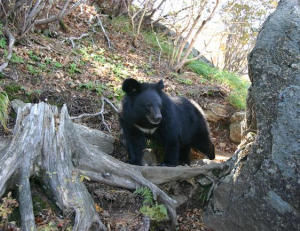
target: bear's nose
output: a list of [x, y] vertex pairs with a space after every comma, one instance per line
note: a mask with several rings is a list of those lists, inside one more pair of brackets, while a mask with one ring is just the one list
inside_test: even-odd
[[162, 116], [160, 115], [156, 115], [154, 118], [154, 122], [156, 123], [160, 123], [160, 122], [162, 118]]

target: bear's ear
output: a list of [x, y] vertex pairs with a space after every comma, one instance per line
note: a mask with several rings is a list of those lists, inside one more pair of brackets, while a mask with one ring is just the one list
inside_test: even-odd
[[122, 89], [125, 93], [130, 94], [134, 93], [139, 91], [141, 86], [141, 83], [140, 83], [134, 79], [130, 78], [125, 80], [124, 81], [122, 85]]
[[164, 89], [164, 85], [163, 80], [160, 80], [157, 84], [159, 88], [160, 89]]

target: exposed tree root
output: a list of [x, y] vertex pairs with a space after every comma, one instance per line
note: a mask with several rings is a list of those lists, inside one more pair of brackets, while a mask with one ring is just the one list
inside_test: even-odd
[[152, 191], [155, 199], [157, 199], [167, 207], [173, 227], [177, 224], [176, 217], [176, 201], [171, 198], [163, 191], [155, 185], [176, 180], [188, 179], [198, 175], [206, 175], [212, 180], [212, 169], [224, 169], [225, 164], [210, 164], [195, 168], [185, 167], [170, 168], [166, 167], [149, 167], [133, 166], [117, 160], [100, 150], [77, 132], [75, 127], [69, 117], [66, 106], [63, 107], [59, 118], [57, 108], [44, 103], [34, 104], [27, 104], [19, 109], [13, 137], [9, 145], [0, 152], [0, 197], [4, 194], [7, 190], [18, 185], [22, 230], [36, 230], [34, 220], [29, 178], [37, 173], [51, 192], [56, 203], [64, 213], [68, 214], [72, 211], [75, 215], [75, 220], [73, 230], [83, 231], [88, 230], [106, 230], [95, 209], [93, 201], [84, 184], [79, 180], [81, 175], [88, 176], [94, 181], [131, 189], [135, 189], [141, 186], [148, 186]]

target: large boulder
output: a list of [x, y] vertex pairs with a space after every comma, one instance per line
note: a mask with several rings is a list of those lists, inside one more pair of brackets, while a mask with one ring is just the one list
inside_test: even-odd
[[260, 231], [279, 230], [283, 231], [300, 230], [300, 173], [299, 169], [300, 163], [300, 52], [300, 0], [281, 0], [276, 11], [266, 20], [260, 32], [255, 46], [249, 56], [249, 70], [252, 83], [249, 93], [246, 116], [247, 120], [246, 128], [252, 129], [257, 128], [258, 134], [255, 142], [236, 152], [231, 161], [231, 171], [218, 182], [213, 191], [213, 196], [204, 215], [204, 219], [206, 226], [216, 231], [241, 231]]

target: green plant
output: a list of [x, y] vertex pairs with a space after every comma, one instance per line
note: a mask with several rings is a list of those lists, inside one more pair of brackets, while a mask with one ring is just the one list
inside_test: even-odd
[[38, 63], [38, 67], [42, 70], [45, 71], [47, 69], [46, 64], [42, 63]]
[[129, 74], [126, 67], [123, 66], [123, 64], [115, 64], [117, 65], [113, 65], [112, 70], [116, 77], [122, 78], [124, 79], [128, 77], [129, 75]]
[[76, 73], [82, 73], [78, 67], [77, 67], [76, 63], [72, 63], [70, 64], [68, 69], [69, 73], [73, 74]]
[[43, 92], [41, 91], [43, 90], [37, 89], [32, 90], [26, 87], [22, 86], [21, 85], [20, 90], [24, 91], [25, 95], [30, 96], [34, 94], [39, 95]]
[[101, 48], [95, 50], [95, 48], [91, 47], [83, 47], [79, 49], [77, 53], [76, 50], [74, 54], [78, 55], [78, 53], [81, 54], [81, 59], [80, 61], [84, 63], [85, 62], [91, 62], [94, 66], [98, 66], [100, 64], [98, 63], [104, 64], [107, 62], [106, 58], [104, 55], [105, 50]]
[[238, 108], [245, 109], [246, 107], [246, 98], [248, 90], [250, 83], [236, 74], [231, 72], [219, 70], [201, 61], [196, 60], [198, 61], [193, 61], [188, 64], [187, 63], [187, 68], [196, 73], [200, 75], [205, 79], [209, 80], [210, 81], [214, 81], [224, 85], [230, 88], [231, 91], [228, 97], [228, 101], [234, 106]]
[[33, 51], [29, 51], [28, 53], [30, 58], [35, 61], [40, 61], [41, 59], [41, 58], [33, 53]]
[[102, 95], [103, 94], [103, 90], [107, 89], [107, 87], [105, 85], [100, 84], [96, 85], [96, 88], [95, 88], [97, 95]]
[[132, 26], [130, 21], [128, 17], [120, 16], [121, 17], [116, 17], [112, 20], [111, 21], [112, 26], [113, 26], [116, 31], [120, 31], [124, 33], [131, 34], [132, 34]]
[[160, 221], [168, 218], [168, 215], [167, 210], [165, 206], [156, 202], [154, 204], [153, 195], [150, 189], [146, 187], [142, 187], [135, 190], [134, 194], [140, 194], [143, 198], [143, 205], [140, 209], [140, 212], [145, 215], [149, 217], [151, 220], [156, 221]]
[[3, 29], [4, 31], [3, 25], [4, 24], [0, 23], [0, 36], [4, 35], [3, 34]]
[[9, 98], [6, 92], [2, 91], [0, 93], [0, 123], [6, 132], [7, 130], [8, 132], [7, 124], [9, 109]]
[[23, 63], [24, 63], [24, 59], [21, 57], [13, 53], [11, 58], [10, 62], [18, 64]]
[[52, 62], [53, 61], [49, 58], [46, 58], [45, 60], [45, 64], [50, 65]]
[[146, 32], [142, 32], [142, 34], [145, 39], [146, 43], [150, 45], [156, 49], [157, 50], [161, 50], [162, 48], [163, 53], [167, 54], [171, 54], [173, 49], [173, 47], [171, 43], [167, 41], [167, 39], [164, 35], [157, 33], [152, 32], [154, 31], [144, 31]]
[[25, 67], [27, 67], [27, 69], [31, 75], [37, 75], [42, 71], [33, 66], [29, 64]]
[[94, 90], [95, 90], [96, 86], [94, 82], [88, 81], [90, 82], [84, 83], [79, 84], [79, 86], [81, 89]]
[[3, 34], [3, 26], [0, 22], [0, 48], [2, 48], [2, 49], [6, 48], [7, 45], [6, 40], [3, 36], [2, 38]]
[[178, 82], [181, 83], [182, 83], [186, 85], [192, 85], [193, 84], [192, 80], [191, 80], [187, 78], [184, 78], [178, 77], [174, 79]]
[[19, 93], [17, 92], [19, 92], [21, 88], [17, 83], [13, 82], [8, 85], [5, 85], [3, 88], [3, 89], [6, 93], [7, 94], [10, 101], [14, 99], [15, 99], [15, 95]]
[[2, 198], [2, 202], [0, 204], [0, 226], [1, 230], [8, 230], [7, 228], [9, 221], [9, 217], [10, 215], [17, 206], [18, 208], [18, 203], [15, 198], [14, 200], [11, 196], [11, 192], [8, 192], [7, 197]]
[[124, 93], [121, 88], [120, 86], [117, 86], [113, 84], [108, 84], [108, 90], [110, 91], [110, 95], [109, 93], [108, 98], [112, 99], [115, 98], [119, 101], [121, 101], [122, 97], [123, 99]]
[[64, 66], [60, 63], [56, 61], [55, 63], [54, 61], [54, 67], [56, 68], [60, 68]]
[[7, 44], [5, 38], [0, 38], [0, 48], [4, 49], [5, 47], [6, 49]]
[[79, 86], [80, 89], [86, 89], [92, 91], [96, 91], [97, 96], [98, 95], [102, 95], [104, 90], [108, 88], [105, 85], [101, 84], [96, 84], [93, 82], [90, 81], [86, 83], [81, 83]]
[[92, 54], [91, 56], [93, 59], [94, 60], [97, 62], [104, 64], [106, 61], [106, 60], [105, 56], [104, 56], [100, 54]]
[[199, 195], [196, 198], [197, 202], [199, 202], [201, 206], [203, 206], [207, 204], [209, 198], [208, 197], [209, 192], [211, 187], [211, 185], [205, 185], [207, 186], [203, 186], [198, 189], [196, 195]]

